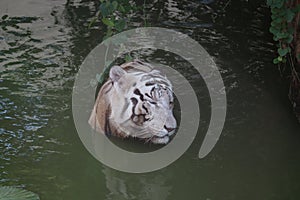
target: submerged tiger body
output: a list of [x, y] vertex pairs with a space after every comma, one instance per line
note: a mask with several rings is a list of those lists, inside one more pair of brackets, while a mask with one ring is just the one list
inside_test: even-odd
[[139, 138], [152, 143], [161, 144], [165, 144], [169, 142], [169, 137], [175, 133], [175, 129], [177, 125], [176, 120], [173, 115], [173, 100], [172, 86], [169, 80], [158, 71], [153, 69], [151, 65], [140, 61], [134, 61], [117, 66], [113, 66], [110, 70], [109, 75], [109, 79], [104, 83], [99, 92], [92, 112], [88, 123], [97, 131], [122, 138], [131, 137]]

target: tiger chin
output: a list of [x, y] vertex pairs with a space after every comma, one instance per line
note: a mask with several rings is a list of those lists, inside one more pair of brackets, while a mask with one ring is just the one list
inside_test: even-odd
[[125, 63], [120, 66], [114, 66], [110, 69], [109, 78], [103, 85], [100, 90], [97, 97], [88, 123], [98, 132], [103, 133], [108, 136], [112, 135], [122, 138], [132, 137], [144, 140], [146, 142], [157, 144], [167, 144], [174, 133], [177, 126], [176, 120], [173, 114], [173, 103], [174, 99], [173, 95], [171, 82], [157, 70], [156, 70], [149, 64], [136, 60], [132, 62]]

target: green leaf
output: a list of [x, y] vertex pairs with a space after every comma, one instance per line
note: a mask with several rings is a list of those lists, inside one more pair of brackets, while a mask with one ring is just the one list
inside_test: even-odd
[[108, 28], [107, 32], [106, 30], [106, 35], [103, 37], [102, 41], [104, 41], [104, 44], [107, 46], [109, 46], [111, 41], [109, 40], [105, 40], [107, 39], [113, 35], [113, 32], [111, 28]]
[[271, 10], [272, 14], [278, 14], [280, 11], [278, 8], [272, 7]]
[[114, 22], [111, 20], [107, 18], [103, 18], [102, 21], [104, 24], [110, 27], [113, 27], [114, 26]]
[[126, 63], [127, 62], [133, 61], [133, 59], [130, 54], [126, 54], [125, 59]]
[[113, 4], [114, 3], [112, 3], [109, 1], [107, 1], [106, 4], [106, 9], [107, 9], [109, 14], [111, 14], [115, 11], [117, 7], [115, 8]]
[[293, 40], [293, 35], [289, 35], [285, 40], [289, 45]]
[[285, 63], [287, 62], [287, 59], [285, 58], [283, 58], [282, 62]]
[[99, 7], [100, 13], [102, 14], [102, 18], [103, 16], [104, 18], [108, 16], [109, 14], [109, 10], [107, 8], [105, 3], [101, 3], [101, 5]]
[[278, 17], [277, 16], [272, 14], [271, 17], [272, 20], [274, 20]]
[[100, 74], [96, 74], [96, 80], [99, 82], [101, 78], [101, 75]]
[[278, 28], [273, 26], [269, 28], [269, 30], [273, 35], [277, 35], [279, 32], [279, 30], [277, 29]]
[[280, 39], [275, 35], [274, 34], [273, 39], [274, 41], [278, 41]]
[[276, 17], [278, 18], [274, 19], [275, 22], [279, 24], [282, 23], [283, 19], [280, 17]]
[[38, 195], [32, 192], [22, 189], [14, 187], [6, 186], [2, 186], [4, 187], [0, 187], [0, 199], [3, 200], [38, 200], [40, 199]]
[[275, 0], [277, 1], [273, 1], [273, 6], [277, 8], [281, 8], [283, 6], [284, 2], [284, 0]]
[[107, 81], [108, 76], [109, 78], [109, 74], [110, 68], [113, 66], [106, 66], [105, 64], [105, 67], [103, 71], [100, 76], [101, 76], [101, 78], [98, 83], [98, 85], [102, 85], [103, 84], [106, 79]]
[[284, 57], [289, 51], [288, 48], [279, 48], [278, 51], [278, 55], [279, 53], [280, 57]]
[[286, 18], [287, 22], [291, 22], [293, 19], [295, 15], [294, 11], [293, 13], [292, 10], [288, 9], [286, 11]]
[[129, 11], [134, 8], [132, 7], [134, 6], [127, 5], [123, 6], [124, 10], [124, 14], [125, 13], [131, 12]]
[[271, 26], [275, 27], [279, 26], [280, 22], [279, 23], [275, 20], [274, 19], [271, 23]]
[[96, 21], [98, 17], [96, 15], [90, 22], [88, 26], [89, 29], [93, 26]]
[[281, 56], [277, 56], [279, 57], [277, 58], [280, 63], [282, 61], [282, 57]]
[[2, 18], [2, 20], [6, 20], [8, 17], [8, 15], [3, 15]]
[[121, 5], [119, 5], [119, 10], [124, 13], [125, 13], [125, 8]]
[[120, 20], [119, 19], [115, 25], [115, 28], [118, 29], [116, 30], [120, 32], [123, 31], [126, 25], [126, 21], [123, 19]]
[[111, 68], [112, 66], [111, 65], [112, 61], [110, 60], [105, 60], [105, 65], [104, 63], [106, 69], [107, 68]]
[[116, 10], [118, 6], [118, 2], [117, 1], [113, 1], [112, 4], [112, 5], [114, 9], [115, 10]]
[[286, 32], [282, 32], [281, 34], [280, 32], [280, 37], [285, 39], [289, 37], [290, 34]]
[[273, 59], [273, 63], [276, 64], [278, 64], [279, 63], [278, 58], [274, 58], [276, 59]]

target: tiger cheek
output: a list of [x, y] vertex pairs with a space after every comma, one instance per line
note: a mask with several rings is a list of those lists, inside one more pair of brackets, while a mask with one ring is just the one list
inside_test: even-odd
[[167, 123], [170, 124], [171, 127], [176, 128], [177, 126], [177, 122], [172, 112], [172, 110], [169, 114], [169, 116], [167, 120]]

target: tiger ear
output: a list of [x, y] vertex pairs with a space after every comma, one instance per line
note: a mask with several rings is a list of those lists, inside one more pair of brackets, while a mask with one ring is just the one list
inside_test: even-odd
[[109, 75], [110, 79], [114, 82], [116, 82], [127, 72], [119, 66], [114, 66], [110, 69], [110, 73]]

